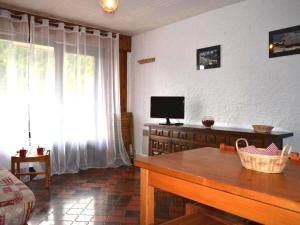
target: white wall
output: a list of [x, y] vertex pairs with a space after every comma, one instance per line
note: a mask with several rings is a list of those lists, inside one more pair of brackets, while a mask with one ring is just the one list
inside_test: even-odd
[[[286, 141], [293, 144], [295, 150], [300, 150], [300, 54], [269, 59], [268, 52], [268, 39], [269, 31], [293, 26], [300, 25], [300, 0], [247, 0], [240, 3], [219, 9], [151, 31], [133, 37], [133, 52], [131, 56], [131, 74], [129, 75], [130, 93], [129, 105], [134, 114], [136, 151], [141, 153], [143, 123], [157, 121], [150, 118], [150, 96], [161, 95], [178, 95], [186, 97], [186, 114], [185, 123], [194, 124], [201, 124], [201, 118], [205, 115], [213, 115], [216, 120], [216, 125], [222, 126], [245, 127], [251, 128], [251, 124], [271, 124], [278, 130], [294, 131], [294, 136]], [[196, 66], [196, 49], [214, 45], [221, 45], [221, 68], [197, 71]], [[135, 61], [148, 57], [155, 57], [157, 62], [153, 63], [140, 65]]]

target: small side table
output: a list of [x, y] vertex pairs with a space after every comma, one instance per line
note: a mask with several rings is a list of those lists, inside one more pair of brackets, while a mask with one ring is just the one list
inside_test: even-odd
[[[27, 154], [26, 157], [20, 157], [18, 153], [17, 154], [16, 156], [12, 156], [11, 159], [11, 171], [19, 180], [21, 175], [32, 175], [45, 174], [45, 187], [48, 188], [50, 187], [50, 173], [51, 169], [50, 160], [50, 152], [49, 150], [43, 155], [31, 154]], [[45, 164], [45, 171], [33, 172], [27, 172], [21, 173], [20, 167], [20, 163], [27, 163], [29, 162], [44, 162]]]

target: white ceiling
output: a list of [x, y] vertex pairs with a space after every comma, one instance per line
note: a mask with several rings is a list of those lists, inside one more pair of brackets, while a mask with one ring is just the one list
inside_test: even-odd
[[242, 1], [243, 0], [120, 0], [120, 5], [118, 11], [111, 15], [108, 15], [103, 13], [99, 5], [99, 0], [0, 0], [1, 3], [8, 7], [15, 7], [29, 11], [42, 14], [53, 17], [64, 18], [68, 20], [79, 22], [118, 32], [124, 34], [133, 35], [169, 24], [193, 16], [215, 9]]

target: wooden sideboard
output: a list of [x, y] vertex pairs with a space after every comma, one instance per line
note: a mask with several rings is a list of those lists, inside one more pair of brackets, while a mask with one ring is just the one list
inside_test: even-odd
[[270, 134], [266, 134], [256, 133], [251, 129], [230, 128], [220, 127], [206, 128], [202, 126], [192, 125], [174, 126], [170, 126], [148, 123], [144, 125], [149, 128], [149, 156], [156, 155], [165, 154], [173, 152], [183, 151], [203, 147], [219, 147], [220, 143], [234, 146], [236, 139], [243, 137], [247, 139], [250, 145], [254, 145], [257, 147], [267, 147], [269, 144], [274, 143], [280, 148], [282, 148], [283, 142], [283, 138], [291, 137], [294, 134], [290, 132], [273, 132]]

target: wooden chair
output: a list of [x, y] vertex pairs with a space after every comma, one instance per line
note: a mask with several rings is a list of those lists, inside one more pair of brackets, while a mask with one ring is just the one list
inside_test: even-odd
[[123, 140], [127, 153], [133, 163], [133, 160], [135, 156], [134, 143], [133, 124], [133, 114], [130, 112], [123, 112], [125, 113], [121, 113], [121, 118], [122, 136]]
[[246, 220], [241, 218], [221, 211], [210, 207], [198, 204], [190, 203], [186, 203], [185, 213], [186, 211], [185, 216], [180, 217], [164, 223], [161, 225], [203, 225], [201, 224], [210, 225], [246, 225]]
[[164, 223], [161, 225], [202, 225], [200, 224], [207, 225], [224, 225], [224, 224], [209, 217], [200, 213], [196, 212], [197, 213], [194, 213], [180, 217]]
[[236, 150], [235, 146], [225, 145], [227, 144], [221, 143], [219, 148], [220, 148], [221, 151], [228, 151], [235, 152]]
[[300, 161], [300, 158], [299, 153], [295, 152], [291, 152], [290, 157], [290, 159], [296, 161]]

